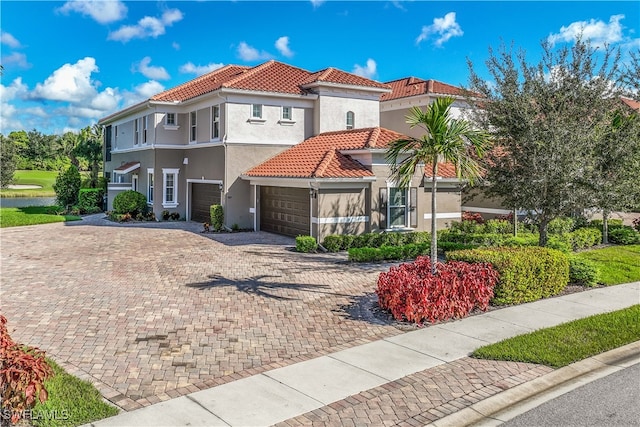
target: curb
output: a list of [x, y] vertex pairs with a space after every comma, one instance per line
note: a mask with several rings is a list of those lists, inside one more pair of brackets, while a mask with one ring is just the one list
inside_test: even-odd
[[496, 425], [509, 420], [545, 402], [585, 384], [606, 376], [632, 365], [640, 362], [640, 340], [619, 348], [597, 355], [558, 369], [540, 377], [473, 404], [468, 407], [428, 424], [427, 427], [457, 427], [477, 425]]

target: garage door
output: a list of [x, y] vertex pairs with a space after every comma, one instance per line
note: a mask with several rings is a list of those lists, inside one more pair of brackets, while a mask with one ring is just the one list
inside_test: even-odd
[[268, 187], [261, 187], [260, 194], [260, 229], [262, 230], [290, 236], [309, 235], [310, 231], [310, 213], [309, 190], [302, 188]]
[[219, 186], [218, 184], [214, 184], [192, 183], [191, 214], [191, 220], [204, 223], [205, 222], [210, 223], [210, 206], [214, 204], [220, 204], [221, 200]]

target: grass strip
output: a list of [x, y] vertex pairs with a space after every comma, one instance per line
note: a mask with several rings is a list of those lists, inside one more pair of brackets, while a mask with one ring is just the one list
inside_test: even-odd
[[49, 395], [48, 400], [44, 403], [38, 403], [32, 413], [32, 424], [37, 427], [47, 427], [78, 426], [115, 415], [120, 411], [105, 402], [97, 389], [90, 383], [68, 374], [52, 360], [46, 359], [56, 374], [44, 383]]
[[58, 215], [50, 213], [52, 208], [47, 206], [31, 206], [33, 207], [11, 208], [0, 208], [0, 228], [20, 226], [41, 224], [79, 220], [83, 219], [79, 216], [71, 215]]
[[600, 280], [606, 285], [612, 285], [640, 281], [640, 245], [630, 245], [626, 246], [613, 246], [576, 253], [577, 257], [591, 260], [598, 266], [600, 273]]
[[36, 189], [4, 189], [0, 190], [0, 197], [55, 197], [56, 195], [53, 186], [59, 173], [58, 171], [21, 170], [17, 170], [14, 174], [14, 183], [22, 185], [37, 185], [42, 188]]
[[597, 315], [562, 324], [554, 327], [542, 329], [534, 332], [504, 340], [500, 342], [480, 348], [473, 352], [472, 357], [483, 359], [514, 361], [540, 364], [556, 368], [562, 367], [587, 358], [636, 341], [640, 340], [640, 305], [635, 305], [626, 309]]

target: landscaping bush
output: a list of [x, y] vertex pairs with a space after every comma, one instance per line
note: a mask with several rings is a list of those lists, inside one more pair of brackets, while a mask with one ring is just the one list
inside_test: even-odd
[[482, 233], [495, 234], [509, 234], [513, 233], [513, 224], [506, 220], [498, 219], [491, 219], [487, 220], [482, 228]]
[[365, 233], [357, 236], [349, 235], [327, 235], [323, 241], [322, 246], [331, 252], [337, 252], [341, 250], [347, 250], [351, 248], [361, 248], [365, 247], [372, 248], [379, 248], [383, 246], [403, 246], [409, 244], [418, 244], [430, 242], [430, 233], [426, 232], [410, 232], [406, 233], [396, 232], [385, 232], [381, 233]]
[[571, 232], [574, 228], [574, 219], [567, 217], [559, 217], [550, 221], [548, 225], [547, 232], [550, 234], [563, 234]]
[[569, 279], [570, 283], [586, 286], [596, 286], [599, 282], [600, 276], [598, 267], [593, 261], [573, 255], [569, 256]]
[[[608, 219], [608, 228], [609, 230], [622, 227], [623, 225], [623, 220], [618, 218]], [[602, 232], [603, 224], [603, 220], [599, 219], [597, 219], [589, 221], [589, 226], [592, 227], [599, 228]]]
[[298, 252], [307, 253], [314, 252], [317, 250], [318, 246], [315, 238], [311, 236], [296, 236], [296, 249]]
[[473, 220], [467, 220], [463, 219], [462, 221], [454, 221], [451, 223], [450, 230], [456, 232], [467, 234], [479, 233], [482, 232], [483, 226], [484, 221], [480, 222]]
[[96, 188], [84, 188], [79, 190], [78, 207], [82, 213], [95, 213], [97, 207], [98, 212], [102, 210], [103, 202], [103, 197], [104, 193], [102, 189]]
[[210, 217], [211, 225], [214, 231], [218, 231], [222, 230], [224, 223], [224, 211], [221, 205], [216, 204], [210, 206]]
[[546, 247], [552, 249], [568, 254], [572, 252], [573, 250], [572, 244], [564, 239], [564, 236], [554, 235], [549, 235]]
[[339, 252], [342, 247], [342, 235], [327, 235], [323, 241], [322, 245], [327, 251], [332, 252]]
[[381, 273], [378, 279], [376, 292], [380, 307], [390, 311], [395, 319], [419, 323], [425, 321], [434, 322], [467, 316], [475, 307], [485, 311], [493, 294], [493, 289], [498, 279], [498, 272], [488, 264], [470, 264], [463, 262], [437, 263], [438, 275], [431, 274], [430, 257], [418, 257], [415, 262], [402, 264], [391, 268], [389, 272]]
[[417, 244], [409, 244], [401, 246], [382, 246], [379, 248], [366, 247], [360, 248], [351, 248], [348, 250], [349, 260], [353, 262], [372, 262], [386, 260], [395, 260], [414, 259], [420, 255], [428, 255], [430, 252], [430, 243], [419, 243]]
[[631, 227], [627, 226], [623, 226], [623, 227], [610, 230], [608, 236], [609, 236], [609, 240], [613, 243], [624, 245], [630, 245], [640, 243], [640, 233], [636, 231]]
[[54, 374], [52, 369], [46, 362], [44, 352], [34, 347], [22, 345], [13, 341], [10, 336], [6, 325], [7, 319], [0, 314], [0, 400], [1, 404], [0, 411], [0, 418], [10, 414], [11, 423], [18, 423], [35, 405], [37, 400], [43, 402], [47, 400], [48, 395], [43, 382]]
[[65, 171], [60, 173], [56, 178], [53, 188], [56, 194], [56, 198], [57, 204], [63, 207], [70, 207], [77, 204], [78, 202], [79, 191], [81, 186], [81, 178], [78, 170], [73, 164]]
[[347, 250], [351, 248], [355, 239], [355, 235], [346, 235], [342, 236], [342, 241], [341, 250]]
[[469, 249], [474, 249], [478, 247], [478, 245], [472, 244], [466, 244], [446, 241], [438, 242], [437, 248], [439, 252], [445, 253], [451, 251]]
[[480, 213], [474, 213], [466, 211], [462, 212], [462, 218], [461, 216], [462, 221], [474, 222], [478, 224], [482, 224], [485, 222], [484, 219]]
[[587, 227], [585, 228], [581, 228], [566, 234], [560, 237], [560, 240], [569, 244], [574, 251], [588, 248], [598, 244], [602, 241], [602, 231], [599, 229], [591, 227]]
[[447, 260], [463, 261], [476, 263], [481, 262], [491, 263], [500, 273], [500, 279], [494, 290], [495, 295], [492, 301], [495, 305], [514, 304], [520, 304], [556, 295], [565, 288], [569, 280], [569, 264], [567, 256], [559, 251], [547, 248], [535, 247], [503, 247], [501, 248], [489, 248], [448, 252], [446, 256]]
[[144, 213], [147, 208], [147, 200], [145, 195], [133, 190], [127, 190], [117, 194], [113, 201], [113, 207], [116, 214], [129, 214], [134, 217], [139, 213]]
[[517, 247], [528, 246], [537, 246], [539, 242], [539, 236], [536, 234], [521, 234], [517, 236], [512, 236], [508, 237], [503, 240], [503, 246], [513, 246]]

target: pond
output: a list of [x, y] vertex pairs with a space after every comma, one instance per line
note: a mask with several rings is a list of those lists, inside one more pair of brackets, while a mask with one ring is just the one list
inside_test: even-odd
[[0, 198], [0, 207], [6, 207], [13, 208], [17, 207], [40, 206], [49, 206], [55, 204], [55, 197], [38, 197], [34, 198], [28, 197], [16, 197], [14, 198]]

